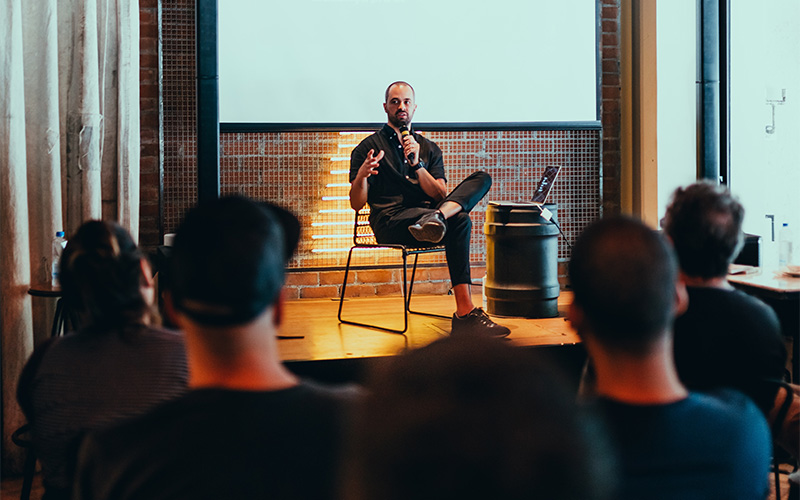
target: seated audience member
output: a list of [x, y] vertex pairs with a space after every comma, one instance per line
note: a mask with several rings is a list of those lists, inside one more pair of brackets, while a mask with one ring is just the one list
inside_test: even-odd
[[552, 498], [589, 500], [611, 498], [615, 470], [613, 458], [594, 419], [576, 406], [574, 395], [564, 389], [560, 380], [542, 360], [529, 351], [507, 345], [494, 339], [475, 337], [448, 337], [393, 359], [385, 370], [374, 378], [353, 426], [353, 437], [344, 498], [393, 500], [494, 499]]
[[[672, 241], [679, 260], [681, 280], [686, 284], [690, 302], [687, 311], [676, 319], [674, 327], [674, 345], [675, 361], [680, 379], [691, 390], [705, 391], [719, 387], [733, 387], [751, 397], [772, 423], [787, 394], [769, 380], [782, 380], [786, 364], [787, 354], [778, 318], [773, 309], [757, 298], [733, 288], [726, 279], [729, 266], [739, 252], [743, 241], [742, 224], [745, 210], [726, 188], [706, 182], [699, 182], [674, 192], [663, 222], [663, 228]], [[773, 438], [796, 458], [800, 444], [800, 397], [793, 393], [791, 407], [783, 422], [775, 424]]]
[[74, 499], [177, 499], [230, 498], [321, 499], [333, 497], [340, 438], [339, 428], [355, 391], [345, 388], [327, 388], [299, 380], [281, 364], [276, 337], [284, 311], [284, 268], [299, 239], [299, 221], [285, 210], [236, 196], [211, 201], [191, 210], [178, 229], [171, 258], [170, 287], [165, 295], [166, 310], [186, 334], [190, 391], [183, 397], [167, 403], [143, 417], [105, 431], [88, 435], [80, 452]]
[[574, 301], [570, 309], [570, 319], [583, 341], [592, 360], [596, 376], [597, 408], [605, 417], [620, 454], [621, 470], [621, 499], [675, 499], [698, 498], [763, 499], [768, 492], [768, 475], [771, 450], [770, 434], [763, 415], [748, 397], [731, 389], [720, 390], [713, 395], [689, 392], [680, 381], [674, 367], [671, 330], [673, 319], [686, 305], [686, 291], [679, 281], [676, 258], [665, 239], [637, 220], [619, 217], [600, 220], [587, 228], [575, 244], [569, 266], [569, 277], [574, 293]]
[[155, 293], [149, 264], [125, 229], [112, 222], [91, 221], [82, 225], [66, 246], [60, 261], [60, 279], [65, 307], [78, 315], [82, 327], [77, 332], [49, 340], [38, 347], [24, 368], [18, 389], [18, 400], [31, 426], [34, 449], [42, 467], [45, 496], [48, 500], [70, 497], [74, 467], [81, 438], [88, 431], [106, 426], [121, 419], [141, 414], [162, 402], [185, 393], [187, 386], [187, 366], [183, 335], [158, 327], [158, 315], [154, 309]]
[[771, 308], [756, 298], [734, 288], [726, 281], [729, 266], [740, 250], [743, 242], [742, 223], [745, 208], [724, 188], [707, 182], [700, 182], [674, 191], [663, 222], [663, 229], [672, 241], [679, 261], [681, 279], [686, 285], [689, 297], [689, 309], [675, 321], [674, 332], [675, 361], [681, 381], [691, 389], [701, 391], [724, 386], [736, 388], [751, 397], [766, 415], [772, 407], [777, 390], [761, 383], [765, 379], [782, 379], [787, 355], [777, 316]]

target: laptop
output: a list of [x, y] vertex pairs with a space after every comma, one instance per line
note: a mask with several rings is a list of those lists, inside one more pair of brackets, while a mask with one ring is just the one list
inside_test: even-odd
[[543, 175], [538, 184], [531, 201], [534, 204], [540, 206], [544, 204], [560, 171], [561, 166], [555, 165], [551, 165], [546, 167]]
[[539, 181], [530, 202], [501, 202], [489, 201], [489, 205], [501, 205], [510, 206], [529, 207], [533, 205], [539, 208], [542, 217], [549, 221], [552, 214], [544, 206], [559, 173], [561, 169], [561, 165], [548, 165], [545, 169], [543, 175]]

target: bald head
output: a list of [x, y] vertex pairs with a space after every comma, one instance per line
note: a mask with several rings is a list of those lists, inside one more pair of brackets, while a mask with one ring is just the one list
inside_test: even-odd
[[574, 247], [569, 267], [569, 275], [576, 305], [581, 308], [593, 334], [599, 342], [623, 348], [644, 349], [661, 336], [671, 324], [674, 315], [677, 274], [677, 263], [672, 250], [663, 237], [638, 220], [621, 217], [604, 218], [589, 226], [578, 239]]
[[415, 92], [412, 86], [406, 82], [402, 81], [397, 81], [390, 84], [387, 88], [385, 92], [385, 98], [384, 102], [388, 102], [389, 100], [390, 91], [396, 86], [401, 86], [406, 87], [411, 90], [412, 98], [415, 98]]

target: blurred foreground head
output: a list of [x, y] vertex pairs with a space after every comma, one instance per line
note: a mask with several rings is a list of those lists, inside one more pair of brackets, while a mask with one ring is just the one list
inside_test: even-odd
[[229, 196], [204, 203], [189, 211], [177, 231], [170, 261], [170, 293], [173, 307], [196, 323], [209, 326], [230, 326], [248, 323], [276, 301], [284, 281], [285, 267], [299, 240], [300, 225], [296, 217], [289, 212], [275, 205], [255, 201], [239, 196]]
[[448, 337], [426, 347], [392, 359], [387, 369], [375, 377], [354, 426], [354, 446], [348, 485], [355, 499], [459, 499], [470, 498], [521, 499], [525, 498], [592, 499], [606, 498], [613, 480], [613, 465], [594, 422], [575, 405], [574, 394], [567, 390], [548, 364], [528, 350], [509, 346], [497, 340], [471, 337]]
[[610, 217], [601, 219], [587, 227], [575, 243], [569, 267], [570, 283], [574, 293], [574, 303], [580, 310], [595, 339], [604, 345], [634, 352], [647, 350], [671, 326], [676, 310], [676, 286], [678, 274], [677, 261], [666, 239], [640, 221], [625, 217]]

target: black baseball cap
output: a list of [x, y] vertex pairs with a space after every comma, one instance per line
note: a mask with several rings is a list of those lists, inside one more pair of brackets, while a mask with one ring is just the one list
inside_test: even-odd
[[256, 317], [275, 301], [284, 281], [286, 264], [298, 246], [300, 234], [300, 224], [296, 216], [286, 209], [270, 202], [257, 201], [238, 195], [232, 195], [202, 203], [189, 211], [177, 231], [170, 260], [170, 278], [169, 287], [174, 308], [199, 323], [214, 326], [229, 326], [247, 323]]

